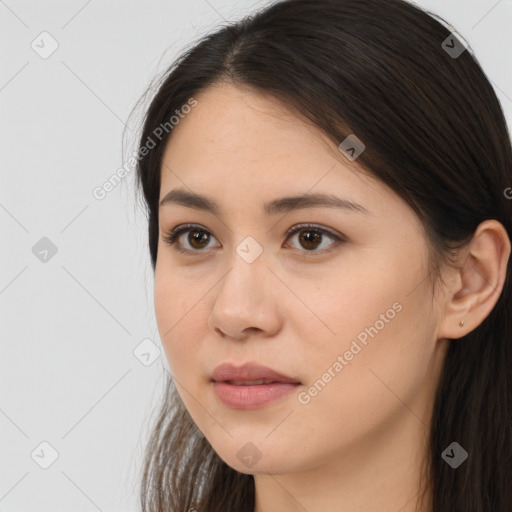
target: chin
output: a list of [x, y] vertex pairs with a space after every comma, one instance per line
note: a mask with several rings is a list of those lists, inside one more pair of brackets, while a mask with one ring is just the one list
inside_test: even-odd
[[[229, 454], [216, 452], [225, 463], [233, 469], [240, 473], [247, 474], [277, 474], [293, 472], [296, 467], [296, 461], [292, 459], [289, 455], [276, 453], [274, 449], [268, 448], [259, 450], [249, 442], [234, 452], [230, 451]], [[265, 455], [267, 449], [269, 453]]]

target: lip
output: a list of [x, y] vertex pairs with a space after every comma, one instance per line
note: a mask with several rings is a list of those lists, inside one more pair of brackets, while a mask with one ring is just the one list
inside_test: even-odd
[[238, 383], [254, 380], [263, 379], [278, 383], [301, 384], [299, 380], [280, 373], [268, 367], [255, 363], [249, 362], [239, 366], [229, 363], [223, 363], [216, 367], [212, 373], [211, 377], [212, 381], [219, 382], [223, 382], [230, 381]]
[[[285, 375], [265, 366], [254, 363], [246, 363], [240, 366], [229, 363], [223, 363], [215, 368], [210, 378], [216, 395], [225, 406], [236, 409], [254, 409], [263, 407], [291, 393], [302, 383], [298, 380]], [[268, 380], [272, 383], [262, 384], [244, 385], [240, 383], [260, 379]]]
[[263, 407], [279, 399], [281, 399], [293, 392], [300, 384], [277, 382], [271, 384], [251, 385], [236, 385], [225, 382], [218, 382], [212, 381], [213, 387], [219, 400], [226, 406], [235, 409], [254, 409]]

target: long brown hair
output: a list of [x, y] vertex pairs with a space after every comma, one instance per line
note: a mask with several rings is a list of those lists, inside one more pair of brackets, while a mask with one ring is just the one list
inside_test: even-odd
[[[367, 146], [356, 162], [360, 167], [392, 188], [416, 212], [426, 230], [430, 245], [433, 283], [438, 281], [440, 265], [450, 262], [453, 250], [469, 241], [478, 225], [487, 218], [500, 221], [511, 238], [512, 201], [503, 192], [512, 185], [512, 153], [510, 135], [498, 98], [469, 46], [465, 51], [445, 20], [402, 0], [283, 0], [235, 23], [224, 25], [184, 52], [167, 71], [145, 115], [139, 143], [140, 151], [152, 138], [152, 149], [138, 152], [137, 179], [148, 214], [149, 249], [153, 271], [156, 265], [158, 240], [158, 206], [162, 153], [172, 132], [168, 120], [197, 94], [212, 84], [225, 81], [267, 93], [313, 123], [337, 144], [353, 133]], [[511, 263], [509, 259], [504, 287], [495, 307], [477, 328], [449, 346], [435, 400], [430, 435], [429, 459], [424, 469], [432, 499], [428, 506], [432, 512], [512, 512], [512, 392]], [[223, 462], [196, 426], [179, 397], [169, 375], [160, 411], [147, 445], [141, 484], [142, 512], [229, 512], [254, 511], [254, 480], [252, 475], [239, 473]], [[440, 455], [455, 440], [470, 453], [465, 463], [454, 471]], [[164, 133], [157, 128], [168, 123]]]

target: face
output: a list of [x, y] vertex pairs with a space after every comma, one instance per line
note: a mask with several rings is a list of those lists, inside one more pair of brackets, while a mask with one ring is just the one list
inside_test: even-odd
[[[439, 312], [431, 295], [427, 263], [427, 244], [421, 224], [409, 206], [382, 183], [362, 173], [317, 128], [288, 112], [270, 97], [229, 85], [211, 87], [195, 97], [198, 104], [173, 130], [162, 161], [160, 200], [175, 189], [206, 196], [219, 206], [216, 212], [169, 200], [159, 208], [160, 236], [155, 274], [154, 301], [159, 332], [179, 394], [191, 416], [223, 461], [243, 473], [289, 473], [319, 466], [372, 447], [382, 433], [408, 420], [422, 427], [419, 418], [426, 420], [443, 354], [436, 336]], [[238, 366], [248, 362], [264, 365], [300, 383], [271, 402], [245, 408], [225, 404], [216, 393], [211, 378], [213, 370], [224, 361]], [[360, 205], [354, 208], [320, 205], [265, 211], [265, 204], [285, 197], [326, 194]], [[168, 243], [168, 233], [186, 224], [193, 224]], [[404, 413], [406, 402], [416, 414]], [[239, 398], [253, 393], [240, 390]]]

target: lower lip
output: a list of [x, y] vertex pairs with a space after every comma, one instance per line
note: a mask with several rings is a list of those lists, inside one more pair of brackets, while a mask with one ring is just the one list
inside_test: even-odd
[[274, 382], [270, 384], [252, 385], [233, 385], [226, 382], [213, 382], [214, 389], [216, 394], [223, 404], [229, 407], [237, 409], [252, 409], [262, 407], [279, 399], [289, 394], [297, 388], [300, 384]]

